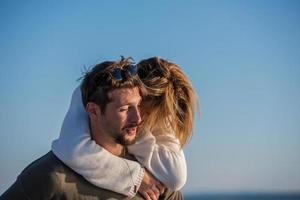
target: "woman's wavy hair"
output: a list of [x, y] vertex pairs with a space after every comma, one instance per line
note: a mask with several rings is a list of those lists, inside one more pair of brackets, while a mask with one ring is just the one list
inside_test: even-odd
[[176, 136], [179, 140], [182, 148], [186, 144], [191, 137], [193, 128], [195, 110], [198, 104], [196, 94], [191, 83], [180, 67], [174, 63], [157, 57], [151, 57], [153, 58], [145, 59], [138, 63], [138, 73], [147, 90], [147, 96], [143, 99], [151, 101], [151, 110], [143, 119], [143, 127], [151, 129], [158, 126], [164, 129], [170, 128], [174, 131]]

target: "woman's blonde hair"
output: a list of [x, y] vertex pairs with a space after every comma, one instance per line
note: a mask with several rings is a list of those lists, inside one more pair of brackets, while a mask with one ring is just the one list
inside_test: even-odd
[[153, 58], [145, 59], [138, 63], [138, 73], [148, 92], [145, 101], [150, 100], [151, 106], [151, 111], [143, 118], [144, 120], [143, 126], [150, 129], [158, 126], [164, 129], [166, 128], [170, 128], [174, 131], [176, 136], [179, 140], [182, 148], [188, 141], [192, 134], [194, 118], [194, 113], [197, 103], [197, 98], [191, 83], [180, 67], [174, 63], [157, 57], [151, 57]]

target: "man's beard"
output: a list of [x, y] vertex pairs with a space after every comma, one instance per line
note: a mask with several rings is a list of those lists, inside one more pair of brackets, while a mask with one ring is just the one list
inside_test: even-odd
[[125, 135], [123, 134], [118, 134], [115, 138], [116, 143], [120, 144], [125, 146], [134, 144], [136, 141], [136, 136], [135, 138], [131, 140], [125, 139]]
[[[117, 143], [125, 146], [134, 144], [136, 141], [137, 132], [135, 135], [135, 138], [130, 140], [128, 139], [126, 139], [126, 133], [120, 133], [114, 136], [116, 144]], [[137, 127], [141, 124], [130, 124], [126, 126], [121, 130], [126, 130], [128, 128]]]

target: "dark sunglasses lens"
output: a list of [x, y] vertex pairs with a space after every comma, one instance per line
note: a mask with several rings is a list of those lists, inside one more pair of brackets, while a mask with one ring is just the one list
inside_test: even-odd
[[112, 77], [116, 80], [119, 81], [123, 79], [122, 74], [122, 72], [120, 68], [118, 68], [114, 69], [111, 73]]
[[137, 71], [137, 66], [135, 65], [129, 65], [126, 70], [129, 74], [129, 75], [134, 76], [136, 75], [138, 70]]

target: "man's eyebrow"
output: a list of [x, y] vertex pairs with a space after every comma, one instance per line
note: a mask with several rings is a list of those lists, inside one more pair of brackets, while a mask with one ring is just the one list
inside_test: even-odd
[[[136, 105], [136, 103], [134, 102], [129, 102], [127, 103], [123, 103], [125, 104], [119, 103], [115, 106], [119, 108], [125, 106], [129, 106]], [[143, 99], [140, 99], [137, 104], [137, 105], [141, 104], [142, 100]]]

